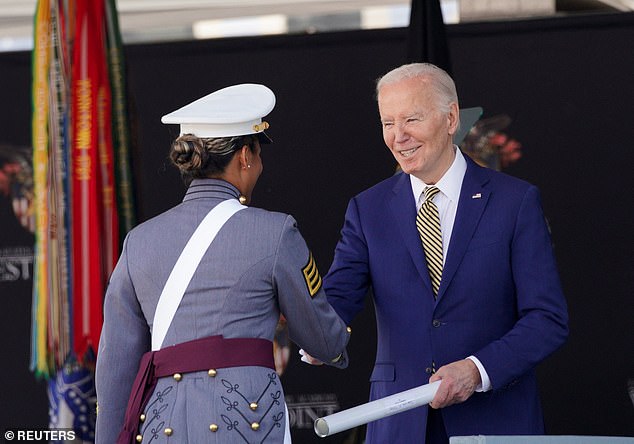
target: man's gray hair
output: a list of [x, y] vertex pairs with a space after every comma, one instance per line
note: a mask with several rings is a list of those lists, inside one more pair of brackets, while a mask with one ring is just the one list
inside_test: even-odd
[[438, 105], [443, 112], [449, 112], [451, 102], [459, 104], [455, 84], [450, 75], [442, 69], [430, 63], [413, 63], [400, 66], [387, 73], [377, 80], [376, 90], [377, 98], [380, 91], [383, 86], [396, 83], [406, 79], [415, 78], [419, 78], [423, 81], [429, 81], [429, 85], [433, 88], [439, 101]]

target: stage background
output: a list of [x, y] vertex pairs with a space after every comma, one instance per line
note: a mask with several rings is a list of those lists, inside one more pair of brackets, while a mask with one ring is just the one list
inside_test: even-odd
[[[548, 434], [634, 435], [634, 404], [627, 384], [634, 379], [634, 317], [632, 241], [632, 211], [634, 127], [631, 120], [634, 96], [634, 13], [495, 23], [448, 25], [448, 36], [453, 68], [462, 107], [483, 106], [486, 116], [506, 113], [514, 120], [506, 132], [523, 144], [523, 157], [506, 172], [536, 184], [541, 191], [570, 312], [570, 341], [538, 369]], [[252, 205], [294, 214], [323, 274], [328, 270], [348, 199], [394, 172], [395, 163], [382, 141], [374, 95], [374, 79], [406, 60], [406, 32], [405, 28], [294, 36], [280, 36], [125, 46], [125, 51], [137, 144], [134, 153], [134, 173], [140, 222], [179, 202], [185, 190], [166, 156], [177, 127], [161, 125], [159, 117], [213, 90], [239, 82], [265, 83], [277, 93], [277, 106], [268, 118], [275, 143], [263, 149], [264, 172], [255, 191]], [[311, 430], [314, 416], [366, 402], [375, 343], [373, 313], [370, 306], [353, 324], [350, 369], [312, 368], [298, 361], [296, 346], [283, 379], [292, 412], [295, 442], [355, 442], [347, 433], [320, 441]], [[0, 384], [0, 427], [45, 427], [47, 419], [46, 387], [28, 372], [31, 299], [29, 281], [0, 281], [0, 349], [2, 361]], [[30, 52], [0, 54], [0, 143], [30, 145]]]

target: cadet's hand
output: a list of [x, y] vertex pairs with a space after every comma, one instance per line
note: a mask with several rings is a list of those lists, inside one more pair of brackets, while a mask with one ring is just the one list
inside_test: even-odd
[[430, 383], [441, 379], [442, 381], [434, 398], [430, 403], [430, 407], [437, 409], [443, 408], [454, 404], [463, 402], [470, 397], [481, 382], [480, 374], [474, 362], [469, 359], [464, 359], [443, 366], [428, 379]]
[[300, 348], [299, 353], [302, 357], [301, 356], [301, 361], [305, 362], [312, 365], [323, 365], [323, 362], [313, 357], [302, 349], [301, 350]]

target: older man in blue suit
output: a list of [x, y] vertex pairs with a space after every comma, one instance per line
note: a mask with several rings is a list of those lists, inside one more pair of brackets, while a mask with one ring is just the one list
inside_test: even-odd
[[447, 73], [431, 64], [411, 64], [395, 69], [381, 78], [377, 85], [378, 106], [385, 142], [403, 171], [351, 199], [333, 262], [323, 284], [330, 302], [348, 324], [361, 310], [368, 290], [371, 286], [377, 321], [378, 344], [375, 364], [371, 377], [371, 399], [376, 399], [432, 381], [443, 380], [431, 404], [370, 423], [366, 443], [447, 443], [449, 436], [483, 434], [543, 434], [544, 429], [534, 367], [563, 344], [568, 336], [566, 303], [563, 295], [537, 188], [526, 182], [476, 165], [452, 143], [459, 124], [459, 105], [454, 82]]

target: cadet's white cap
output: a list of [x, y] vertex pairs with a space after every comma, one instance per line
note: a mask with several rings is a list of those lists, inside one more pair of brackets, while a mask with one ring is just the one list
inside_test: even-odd
[[267, 122], [263, 122], [262, 118], [271, 112], [275, 105], [275, 94], [267, 87], [260, 84], [239, 84], [221, 89], [199, 99], [177, 110], [162, 117], [161, 121], [166, 124], [180, 124], [180, 134], [193, 134], [202, 138], [229, 137], [262, 133], [270, 126]]

